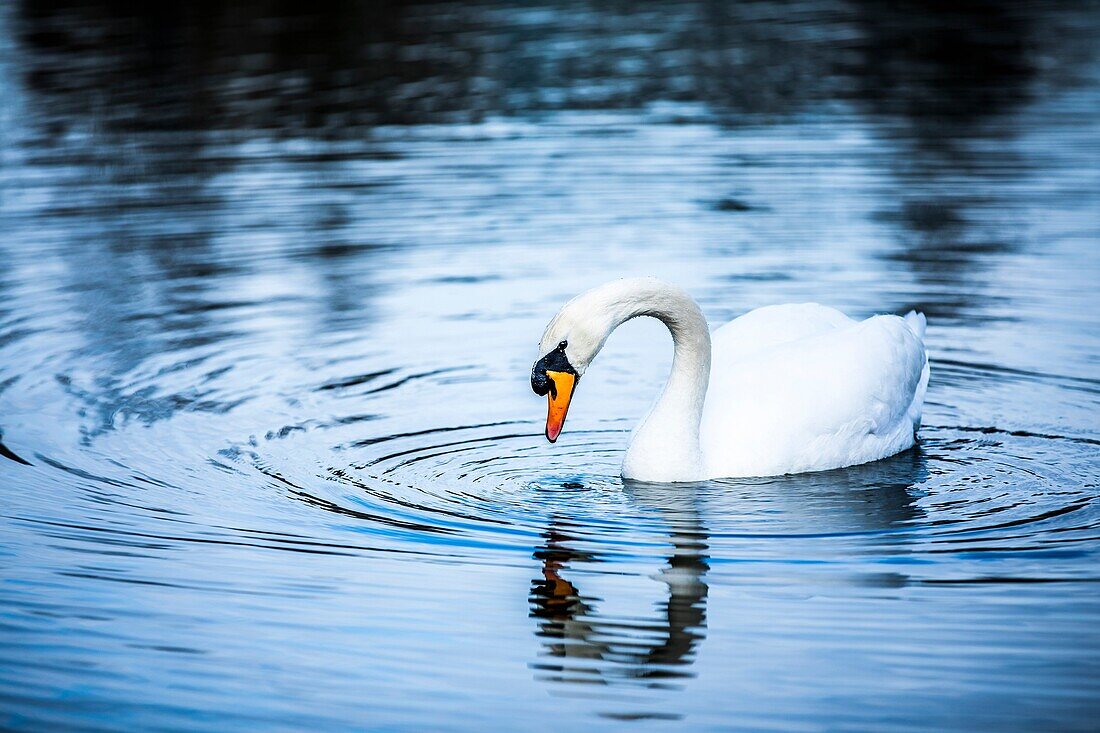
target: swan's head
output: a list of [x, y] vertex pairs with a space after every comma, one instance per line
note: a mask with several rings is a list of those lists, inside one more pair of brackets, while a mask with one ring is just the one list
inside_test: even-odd
[[565, 305], [548, 325], [542, 337], [539, 349], [540, 357], [532, 367], [531, 382], [534, 393], [548, 396], [548, 411], [546, 425], [546, 437], [551, 442], [555, 442], [561, 431], [578, 381], [601, 348], [614, 325], [601, 287], [575, 297]]

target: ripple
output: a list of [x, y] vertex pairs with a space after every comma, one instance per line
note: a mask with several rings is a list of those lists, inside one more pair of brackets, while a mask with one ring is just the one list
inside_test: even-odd
[[[623, 560], [663, 553], [669, 544], [669, 526], [687, 521], [703, 523], [712, 562], [735, 562], [755, 557], [796, 560], [799, 553], [833, 557], [860, 545], [864, 553], [934, 559], [944, 554], [1064, 552], [1073, 542], [1091, 540], [1100, 524], [1091, 469], [1091, 441], [976, 426], [924, 427], [920, 447], [881, 462], [821, 473], [753, 479], [727, 479], [690, 484], [654, 485], [620, 479], [617, 471], [629, 434], [618, 427], [573, 430], [568, 446], [546, 444], [534, 422], [504, 422], [416, 431], [330, 445], [328, 459], [303, 465], [298, 457], [314, 453], [305, 449], [266, 454], [262, 444], [251, 451], [253, 467], [288, 488], [288, 496], [321, 511], [356, 520], [355, 531], [378, 534], [401, 544], [420, 545], [426, 533], [440, 538], [432, 543], [459, 558], [487, 553], [529, 553], [551, 525], [567, 528], [576, 542], [600, 543], [603, 558]], [[313, 446], [328, 432], [343, 434], [339, 420], [303, 434], [279, 431], [280, 441], [308, 438]], [[1049, 464], [1036, 459], [1053, 450], [1058, 460]]]

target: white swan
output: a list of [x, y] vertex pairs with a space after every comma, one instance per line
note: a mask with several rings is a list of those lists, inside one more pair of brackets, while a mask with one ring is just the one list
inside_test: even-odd
[[837, 310], [815, 304], [792, 304], [763, 307], [740, 316], [710, 334], [701, 309], [685, 291], [652, 277], [612, 281], [575, 297], [564, 306], [546, 328], [531, 378], [533, 391], [548, 398], [546, 437], [553, 443], [560, 433], [577, 383], [610, 334], [620, 323], [638, 316], [652, 316], [667, 324], [675, 343], [672, 370], [662, 394], [635, 431], [621, 467], [623, 477], [654, 482], [677, 482], [726, 477], [763, 476], [831, 469], [878, 460], [913, 446], [930, 373], [924, 346], [925, 317], [912, 311], [904, 317], [881, 315], [857, 322]]

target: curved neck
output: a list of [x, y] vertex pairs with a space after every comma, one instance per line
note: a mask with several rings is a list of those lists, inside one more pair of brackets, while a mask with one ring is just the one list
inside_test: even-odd
[[674, 342], [674, 355], [670, 375], [662, 393], [635, 432], [623, 464], [624, 477], [665, 481], [663, 476], [654, 474], [654, 467], [659, 466], [673, 476], [697, 475], [702, 471], [702, 458], [699, 442], [699, 428], [711, 367], [711, 340], [706, 320], [697, 304], [687, 293], [665, 282], [647, 279], [623, 281], [624, 293], [607, 304], [610, 322], [608, 333], [626, 320], [640, 316], [651, 316], [660, 320], [668, 327]]

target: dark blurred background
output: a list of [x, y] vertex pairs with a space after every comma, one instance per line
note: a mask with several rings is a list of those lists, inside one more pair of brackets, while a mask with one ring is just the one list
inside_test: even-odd
[[278, 0], [229, 3], [200, 1], [186, 3], [68, 2], [18, 2], [9, 10], [11, 39], [28, 57], [24, 80], [59, 116], [78, 113], [112, 130], [211, 129], [352, 135], [363, 126], [480, 120], [491, 114], [533, 114], [562, 109], [637, 109], [656, 102], [701, 103], [717, 118], [733, 121], [744, 115], [791, 115], [828, 101], [857, 101], [869, 112], [908, 120], [933, 147], [940, 125], [975, 126], [1027, 101], [1043, 87], [1078, 83], [1094, 53], [1095, 7], [1092, 3], [950, 2], [619, 2], [495, 3], [339, 2], [324, 4]]

